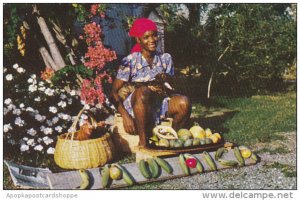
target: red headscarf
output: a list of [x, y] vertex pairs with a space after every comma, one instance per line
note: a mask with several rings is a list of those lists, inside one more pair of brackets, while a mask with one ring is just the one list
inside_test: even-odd
[[[150, 31], [157, 31], [157, 27], [155, 23], [151, 20], [146, 18], [140, 18], [135, 20], [130, 30], [129, 31], [129, 36], [134, 37], [141, 37], [143, 36], [145, 32]], [[131, 49], [131, 53], [136, 52], [140, 52], [142, 51], [142, 47], [138, 43]]]

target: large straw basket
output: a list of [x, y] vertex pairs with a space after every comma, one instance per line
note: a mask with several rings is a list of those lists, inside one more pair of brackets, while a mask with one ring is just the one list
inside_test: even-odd
[[[54, 155], [54, 159], [57, 165], [65, 169], [81, 169], [94, 168], [100, 166], [102, 166], [113, 159], [115, 155], [115, 148], [111, 136], [111, 134], [107, 133], [103, 136], [99, 138], [94, 139], [90, 139], [81, 141], [73, 139], [75, 132], [70, 133], [66, 133], [62, 135], [58, 136], [58, 139]], [[74, 129], [78, 121], [80, 114], [81, 116], [82, 110], [78, 115], [72, 126]]]

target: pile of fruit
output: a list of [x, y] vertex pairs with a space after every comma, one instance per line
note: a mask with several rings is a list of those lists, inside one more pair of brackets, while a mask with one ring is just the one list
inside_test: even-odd
[[[134, 180], [130, 173], [122, 166], [119, 164], [115, 164], [109, 165], [107, 164], [101, 169], [100, 170], [102, 178], [102, 182], [101, 180], [102, 186], [104, 188], [108, 188], [112, 182], [114, 180], [118, 180], [123, 179], [125, 183], [129, 186], [133, 185], [134, 184]], [[79, 187], [75, 189], [88, 189], [90, 186], [90, 179], [88, 171], [84, 169], [80, 169], [79, 172], [79, 173], [81, 177], [81, 183]]]
[[[245, 166], [245, 162], [248, 158], [252, 160], [256, 163], [258, 159], [255, 153], [251, 151], [248, 147], [244, 146], [240, 146], [238, 147], [234, 147], [233, 150], [234, 158], [228, 159], [224, 155], [229, 152], [227, 148], [221, 147], [216, 151], [214, 155], [209, 153], [205, 151], [200, 154], [200, 158], [188, 153], [179, 154], [178, 158], [178, 162], [174, 162], [170, 164], [165, 159], [157, 157], [153, 157], [145, 159], [140, 160], [137, 166], [139, 170], [141, 175], [146, 179], [152, 179], [150, 180], [158, 179], [162, 174], [163, 169], [167, 174], [171, 174], [175, 175], [173, 170], [174, 165], [179, 165], [182, 171], [182, 174], [177, 174], [176, 175], [191, 175], [191, 169], [194, 168], [196, 169], [198, 173], [202, 173], [207, 170], [208, 171], [216, 171], [220, 165], [226, 167]], [[129, 173], [127, 169], [118, 163], [108, 164], [101, 168], [100, 169], [102, 180], [102, 188], [109, 188], [114, 180], [118, 180], [123, 179], [125, 183], [129, 186], [133, 185], [137, 182], [133, 175]], [[88, 189], [90, 185], [90, 181], [89, 174], [87, 170], [81, 169], [79, 171], [82, 181], [80, 185], [79, 189]], [[204, 168], [204, 162], [208, 168]]]
[[147, 179], [153, 178], [157, 178], [160, 174], [160, 168], [164, 169], [168, 174], [172, 174], [173, 170], [171, 166], [168, 163], [168, 162], [161, 158], [157, 157], [152, 157], [154, 158], [149, 158], [145, 161], [146, 160], [140, 160], [139, 163], [139, 169], [142, 175]]
[[172, 127], [160, 125], [156, 126], [153, 130], [153, 136], [149, 139], [149, 143], [153, 145], [161, 147], [174, 148], [187, 147], [204, 145], [215, 144], [220, 142], [222, 137], [219, 133], [213, 133], [210, 128], [203, 129], [199, 124], [195, 123], [190, 129], [180, 129], [177, 133]]
[[[217, 162], [221, 165], [225, 167], [241, 166], [245, 166], [245, 160], [247, 159], [251, 159], [256, 162], [257, 162], [258, 159], [255, 153], [253, 153], [248, 147], [242, 146], [238, 146], [240, 147], [235, 147], [233, 150], [236, 160], [229, 160], [222, 158], [223, 154], [227, 153], [228, 151], [226, 148], [222, 147], [217, 150], [215, 154], [214, 158], [208, 153], [205, 150], [202, 154], [202, 157], [204, 161], [209, 167], [211, 171], [215, 171], [217, 170], [217, 166], [216, 164]], [[190, 168], [196, 168], [199, 173], [201, 173], [205, 170], [202, 164], [199, 159], [192, 155], [187, 153], [183, 154], [179, 154], [179, 163], [182, 170], [183, 174], [188, 175], [190, 175]]]

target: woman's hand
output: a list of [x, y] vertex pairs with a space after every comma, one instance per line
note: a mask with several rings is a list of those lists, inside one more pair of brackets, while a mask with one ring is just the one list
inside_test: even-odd
[[135, 129], [134, 122], [131, 116], [127, 114], [126, 114], [122, 116], [123, 120], [123, 125], [126, 132], [130, 134], [134, 134], [135, 133]]

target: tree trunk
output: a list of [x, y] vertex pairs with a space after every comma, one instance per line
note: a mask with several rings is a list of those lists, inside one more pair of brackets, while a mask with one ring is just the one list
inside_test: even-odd
[[61, 55], [53, 37], [43, 17], [40, 16], [36, 5], [33, 5], [33, 13], [38, 13], [37, 17], [37, 21], [41, 29], [41, 31], [49, 47], [51, 54], [52, 57], [56, 65], [54, 70], [56, 71], [62, 68], [66, 65]]
[[58, 68], [56, 65], [56, 64], [53, 60], [48, 51], [45, 47], [41, 47], [40, 49], [39, 47], [39, 51], [41, 54], [43, 59], [46, 66], [47, 67], [52, 68], [54, 70]]

